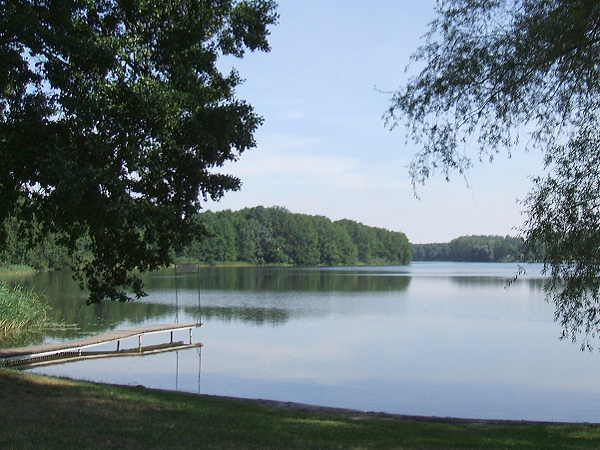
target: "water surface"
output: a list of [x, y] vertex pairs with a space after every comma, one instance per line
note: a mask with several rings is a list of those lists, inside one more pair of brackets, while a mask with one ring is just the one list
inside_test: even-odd
[[[558, 340], [561, 329], [553, 320], [553, 306], [545, 303], [540, 266], [528, 266], [528, 273], [508, 288], [505, 282], [517, 272], [516, 264], [454, 263], [415, 263], [400, 267], [312, 268], [203, 268], [200, 273], [202, 317], [204, 327], [196, 330], [194, 339], [205, 347], [161, 355], [76, 362], [35, 369], [35, 372], [101, 381], [220, 395], [271, 399], [403, 414], [498, 419], [600, 422], [600, 355], [580, 352], [577, 344]], [[78, 332], [53, 332], [43, 338], [48, 341], [64, 340], [117, 328], [198, 319], [198, 280], [195, 275], [178, 275], [176, 296], [173, 270], [154, 274], [147, 280], [149, 296], [138, 303], [84, 306], [84, 297], [58, 274], [24, 280], [49, 294], [55, 319], [78, 324]]]

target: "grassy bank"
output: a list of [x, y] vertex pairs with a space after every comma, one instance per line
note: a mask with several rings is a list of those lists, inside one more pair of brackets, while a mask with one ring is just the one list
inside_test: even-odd
[[4, 281], [0, 281], [0, 334], [7, 335], [18, 333], [23, 331], [42, 328], [46, 321], [46, 304], [32, 291], [27, 291], [20, 287], [10, 288]]
[[33, 273], [36, 271], [32, 267], [24, 265], [6, 265], [4, 266], [0, 266], [0, 275], [17, 275], [27, 273]]
[[462, 449], [473, 448], [496, 449], [600, 449], [600, 427], [588, 425], [517, 423], [502, 423], [422, 420], [361, 414], [288, 410], [251, 402], [152, 390], [136, 387], [123, 387], [59, 380], [0, 368], [0, 448], [5, 449], [190, 449]]

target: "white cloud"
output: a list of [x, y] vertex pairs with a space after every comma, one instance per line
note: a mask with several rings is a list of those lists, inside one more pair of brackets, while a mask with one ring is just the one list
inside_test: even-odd
[[294, 175], [300, 178], [309, 176], [322, 178], [324, 182], [329, 177], [341, 176], [355, 170], [358, 166], [358, 161], [353, 158], [329, 154], [324, 150], [318, 151], [327, 148], [326, 140], [318, 139], [303, 138], [292, 135], [272, 135], [262, 137], [260, 147], [245, 154], [231, 166], [233, 172], [241, 177], [254, 176], [279, 176], [283, 175], [287, 176]]
[[301, 110], [292, 110], [282, 114], [282, 116], [278, 118], [281, 120], [294, 120], [301, 119], [305, 118], [305, 113]]
[[[405, 131], [402, 125], [393, 134], [385, 129], [381, 115], [389, 105], [389, 95], [375, 91], [374, 86], [384, 90], [394, 89], [406, 79], [404, 68], [433, 16], [434, 1], [416, 2], [376, 2], [378, 7], [362, 2], [310, 2], [310, 7], [291, 0], [282, 0], [280, 4], [281, 22], [272, 32], [272, 52], [266, 55], [254, 54], [234, 63], [248, 82], [239, 87], [239, 97], [248, 100], [265, 120], [255, 135], [259, 147], [242, 155], [238, 161], [229, 165], [223, 170], [241, 178], [243, 185], [240, 192], [228, 192], [219, 204], [207, 203], [207, 209], [238, 209], [260, 205], [286, 207], [292, 212], [323, 215], [334, 220], [344, 218], [360, 221], [368, 225], [404, 231], [412, 242], [443, 242], [464, 234], [514, 234], [512, 227], [522, 224], [521, 208], [514, 198], [523, 198], [532, 183], [525, 176], [540, 172], [539, 155], [516, 152], [511, 161], [499, 154], [492, 163], [477, 164], [468, 174], [470, 190], [459, 174], [452, 175], [452, 183], [448, 183], [438, 174], [417, 188], [421, 201], [415, 200], [406, 167], [418, 149], [414, 144], [404, 145]], [[342, 11], [335, 23], [327, 19], [331, 10]], [[398, 15], [399, 11], [407, 27], [398, 28]], [[361, 33], [356, 35], [356, 22], [361, 25]], [[345, 30], [354, 30], [352, 35], [339, 34]], [[301, 30], [306, 39], [297, 39]]]

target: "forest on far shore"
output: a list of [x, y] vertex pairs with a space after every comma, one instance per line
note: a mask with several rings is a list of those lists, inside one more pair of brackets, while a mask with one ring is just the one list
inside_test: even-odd
[[416, 261], [509, 262], [523, 260], [522, 239], [508, 236], [462, 236], [448, 243], [410, 244], [404, 233], [367, 226], [361, 223], [346, 219], [334, 221], [322, 216], [313, 216], [292, 213], [284, 208], [259, 206], [238, 211], [203, 212], [198, 216], [211, 236], [195, 243], [183, 252], [182, 257], [209, 264], [219, 262], [244, 262], [252, 264], [285, 264], [305, 266], [372, 265], [401, 265]]
[[507, 262], [522, 261], [526, 259], [523, 253], [523, 239], [509, 236], [463, 236], [446, 243], [412, 244], [413, 261], [440, 261], [473, 262]]
[[236, 211], [227, 210], [216, 212], [207, 211], [198, 215], [209, 236], [195, 242], [182, 253], [179, 257], [204, 263], [231, 262], [242, 262], [252, 264], [270, 264], [307, 266], [372, 265], [402, 265], [410, 263], [412, 256], [410, 243], [404, 233], [367, 226], [361, 223], [346, 219], [333, 221], [323, 216], [315, 216], [293, 213], [282, 207], [267, 207], [260, 206]]
[[[373, 227], [348, 219], [333, 221], [325, 217], [293, 213], [282, 207], [268, 207], [259, 206], [236, 211], [227, 210], [216, 212], [207, 211], [196, 215], [208, 234], [194, 242], [176, 255], [179, 262], [197, 262], [205, 264], [237, 263], [255, 265], [338, 266], [357, 265], [403, 265], [416, 261], [508, 262], [524, 260], [521, 239], [508, 236], [465, 236], [457, 238], [448, 243], [411, 244], [404, 233]], [[17, 225], [10, 221], [4, 226], [8, 237], [6, 248], [0, 252], [0, 266], [20, 265], [32, 267], [37, 270], [68, 268], [69, 261], [66, 251], [57, 244], [55, 236], [51, 235], [30, 250], [20, 238]]]

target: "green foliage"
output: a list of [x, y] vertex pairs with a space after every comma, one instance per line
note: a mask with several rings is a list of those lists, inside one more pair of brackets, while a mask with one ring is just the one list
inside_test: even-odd
[[544, 178], [534, 178], [535, 187], [525, 201], [531, 212], [524, 229], [528, 250], [544, 263], [550, 275], [546, 288], [555, 303], [556, 315], [563, 327], [563, 338], [577, 339], [578, 333], [583, 332], [582, 348], [593, 348], [590, 340], [600, 334], [600, 136], [597, 129], [586, 129], [580, 139], [566, 147], [564, 154], [556, 156], [553, 170]]
[[194, 242], [178, 255], [182, 258], [193, 259], [210, 264], [217, 262], [236, 261], [258, 264], [288, 264], [300, 266], [370, 264], [409, 264], [412, 255], [409, 241], [403, 233], [374, 228], [349, 220], [333, 222], [325, 217], [294, 214], [283, 208], [277, 207], [265, 208], [260, 206], [237, 211], [205, 212], [198, 215], [198, 220], [205, 228], [209, 235]]
[[366, 227], [360, 223], [347, 219], [343, 219], [335, 222], [346, 231], [357, 248], [357, 260], [367, 264], [374, 263], [375, 255], [378, 245], [377, 237], [374, 228]]
[[[273, 0], [221, 1], [178, 0], [165, 2], [147, 0], [121, 1], [80, 0], [58, 1], [0, 1], [0, 160], [0, 224], [14, 219], [21, 224], [32, 249], [52, 235], [65, 250], [81, 284], [89, 289], [91, 303], [105, 298], [127, 300], [125, 289], [131, 287], [137, 296], [143, 295], [141, 283], [132, 271], [148, 271], [171, 263], [174, 249], [180, 249], [203, 230], [194, 219], [204, 198], [220, 199], [226, 191], [239, 189], [241, 180], [216, 170], [255, 145], [253, 134], [262, 121], [247, 103], [235, 97], [235, 88], [242, 82], [236, 71], [221, 73], [216, 62], [223, 55], [243, 56], [247, 50], [269, 51], [267, 28], [278, 20]], [[0, 248], [6, 248], [6, 234], [0, 236]]]
[[357, 246], [357, 257], [360, 262], [364, 264], [408, 264], [412, 258], [412, 251], [407, 238], [403, 233], [394, 232], [379, 228], [369, 227], [357, 222], [346, 219], [335, 222], [346, 230], [352, 241]]
[[188, 257], [195, 254], [198, 259], [211, 263], [217, 261], [228, 261], [237, 259], [235, 236], [235, 232], [231, 221], [227, 220], [220, 220], [213, 212], [207, 212], [202, 215], [202, 225], [205, 230], [207, 238], [200, 241], [193, 241], [190, 247], [184, 250], [183, 255]]
[[430, 243], [428, 244], [412, 244], [413, 258], [414, 261], [449, 261], [448, 251], [449, 243]]
[[21, 223], [13, 218], [11, 218], [5, 222], [5, 244], [3, 249], [0, 253], [0, 263], [4, 266], [14, 265], [19, 266], [26, 266], [36, 270], [55, 269], [60, 270], [69, 267], [69, 257], [66, 249], [58, 244], [58, 239], [56, 233], [47, 233], [44, 239], [39, 239], [32, 242], [27, 242], [27, 237], [31, 235], [29, 230], [24, 230], [24, 228], [32, 228], [34, 224], [27, 224]]
[[[433, 21], [425, 43], [412, 57], [423, 70], [394, 94], [385, 118], [392, 128], [404, 120], [408, 136], [421, 147], [409, 167], [413, 186], [423, 183], [438, 170], [448, 179], [452, 173], [464, 174], [474, 158], [491, 160], [500, 150], [510, 154], [523, 140], [529, 148], [541, 150], [545, 156], [547, 176], [535, 179], [534, 188], [525, 200], [527, 219], [521, 232], [527, 251], [543, 262], [550, 277], [545, 291], [556, 306], [556, 317], [563, 325], [563, 335], [575, 339], [583, 332], [584, 346], [589, 346], [590, 338], [600, 335], [600, 198], [598, 162], [600, 158], [599, 114], [600, 84], [600, 2], [587, 0], [451, 0], [437, 3], [438, 17]], [[469, 155], [468, 150], [474, 147], [475, 155]]]
[[317, 233], [318, 241], [318, 248], [320, 255], [320, 263], [326, 266], [349, 265], [355, 263], [358, 259], [357, 247], [348, 233], [339, 223], [334, 223], [326, 217], [320, 216], [312, 216], [312, 225]]
[[600, 4], [586, 0], [567, 1], [559, 0], [486, 0], [474, 2], [469, 0], [452, 0], [437, 3], [438, 17], [431, 24], [426, 43], [412, 56], [415, 62], [424, 63], [423, 70], [394, 95], [386, 117], [389, 125], [393, 127], [406, 118], [408, 135], [422, 146], [410, 166], [410, 172], [414, 183], [422, 183], [438, 169], [447, 177], [454, 171], [462, 173], [471, 165], [471, 158], [464, 152], [474, 140], [478, 148], [477, 157], [491, 157], [502, 149], [509, 150], [519, 142], [520, 133], [524, 127], [532, 130], [530, 144], [551, 154], [555, 150], [561, 150], [564, 140], [575, 139], [581, 126], [597, 122], [596, 112], [600, 86], [600, 68], [597, 63], [600, 55]]
[[24, 330], [37, 329], [41, 328], [46, 322], [46, 306], [37, 294], [32, 291], [25, 291], [22, 287], [18, 286], [11, 289], [5, 282], [0, 282], [0, 334], [4, 335], [17, 333]]
[[413, 260], [418, 261], [442, 261], [475, 262], [502, 262], [521, 261], [525, 259], [523, 253], [523, 240], [519, 238], [507, 236], [506, 237], [496, 236], [463, 236], [446, 243], [418, 244], [413, 244]]

